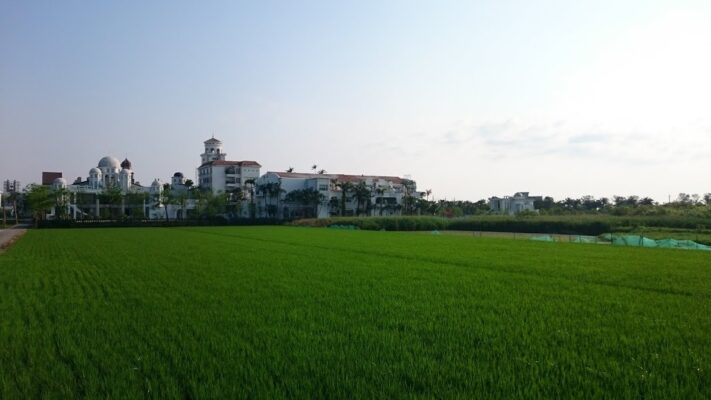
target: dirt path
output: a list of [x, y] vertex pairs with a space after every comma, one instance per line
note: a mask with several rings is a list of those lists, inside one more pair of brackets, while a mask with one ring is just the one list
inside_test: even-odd
[[20, 228], [12, 228], [10, 229], [4, 229], [0, 230], [0, 254], [2, 253], [10, 246], [20, 237], [25, 233], [26, 233], [26, 229]]

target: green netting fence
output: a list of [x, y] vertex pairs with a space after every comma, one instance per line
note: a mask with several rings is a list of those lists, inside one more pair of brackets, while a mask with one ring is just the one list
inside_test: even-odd
[[609, 244], [617, 246], [646, 247], [653, 248], [667, 248], [699, 250], [711, 251], [711, 246], [704, 245], [690, 240], [662, 239], [657, 240], [638, 235], [614, 235], [610, 233], [597, 236], [567, 235], [557, 239], [551, 235], [539, 235], [529, 237], [529, 240], [549, 242], [561, 241], [577, 243], [586, 243]]

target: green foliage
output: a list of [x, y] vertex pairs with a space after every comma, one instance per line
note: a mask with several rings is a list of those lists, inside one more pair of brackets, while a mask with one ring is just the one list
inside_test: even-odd
[[458, 218], [422, 217], [344, 217], [330, 218], [314, 220], [301, 220], [293, 221], [292, 225], [324, 227], [334, 224], [353, 225], [363, 229], [382, 230], [445, 230], [511, 232], [534, 233], [550, 233], [588, 235], [598, 235], [611, 232], [624, 232], [636, 229], [640, 227], [661, 227], [698, 230], [698, 226], [708, 222], [706, 218], [696, 217], [672, 216], [619, 216], [582, 214], [576, 215], [537, 215], [533, 213], [525, 213], [519, 216], [491, 215], [482, 215]]
[[45, 219], [45, 215], [49, 212], [56, 203], [56, 201], [53, 194], [47, 186], [32, 184], [26, 187], [25, 192], [25, 199], [28, 206], [32, 213], [33, 219], [36, 221], [40, 221]]
[[290, 191], [285, 197], [285, 201], [293, 203], [301, 206], [303, 212], [302, 216], [307, 217], [316, 217], [319, 204], [324, 203], [325, 199], [324, 195], [317, 190], [309, 188]]
[[682, 399], [711, 398], [711, 313], [709, 253], [575, 244], [560, 244], [453, 236], [319, 229], [222, 228], [63, 230], [33, 230], [0, 257], [0, 398], [562, 398], [641, 398]]

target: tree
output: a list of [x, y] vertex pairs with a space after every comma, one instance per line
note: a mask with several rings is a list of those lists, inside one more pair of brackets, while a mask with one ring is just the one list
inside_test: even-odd
[[184, 184], [185, 187], [189, 190], [191, 190], [194, 185], [194, 183], [191, 179], [187, 179]]
[[687, 206], [692, 204], [692, 202], [691, 195], [684, 193], [679, 193], [677, 197], [675, 202], [679, 205]]
[[206, 218], [210, 219], [224, 213], [226, 209], [228, 194], [222, 192], [215, 194], [210, 190], [198, 192], [197, 197], [198, 213], [201, 218]]
[[134, 189], [130, 189], [124, 196], [124, 200], [129, 212], [130, 218], [136, 218], [140, 219], [145, 218], [145, 208], [144, 210], [145, 203], [149, 198], [148, 193], [142, 192]]
[[654, 200], [648, 197], [640, 198], [637, 204], [641, 206], [652, 206], [656, 204]]
[[281, 182], [278, 181], [271, 184], [267, 189], [269, 193], [272, 198], [276, 198], [276, 205], [275, 209], [274, 216], [278, 218], [279, 216], [279, 211], [281, 196], [285, 191], [285, 190], [281, 188]]
[[292, 173], [294, 170], [294, 168], [290, 166], [286, 171], [288, 173]]
[[302, 216], [309, 216], [316, 217], [318, 214], [318, 205], [324, 202], [325, 196], [317, 190], [310, 188], [302, 189], [292, 191], [286, 194], [285, 200], [289, 202], [296, 203], [302, 206], [303, 211]]
[[52, 194], [55, 200], [55, 217], [58, 219], [66, 219], [69, 217], [68, 210], [70, 193], [68, 189], [62, 187], [52, 190]]
[[[329, 209], [331, 214], [335, 213], [334, 212], [333, 210], [340, 210], [340, 201], [338, 197], [332, 196], [334, 197], [331, 197], [328, 203]], [[335, 212], [339, 212], [341, 211], [337, 211]]]
[[382, 216], [383, 214], [384, 202], [384, 198], [383, 196], [385, 192], [385, 188], [381, 187], [376, 187], [375, 191], [377, 196], [376, 199], [376, 204], [379, 204], [379, 215]]
[[363, 180], [356, 185], [353, 188], [354, 197], [356, 201], [356, 215], [361, 215], [361, 205], [363, 205], [363, 212], [364, 214], [370, 202], [371, 196], [371, 191]]
[[405, 214], [411, 214], [413, 209], [414, 202], [411, 195], [415, 188], [415, 182], [409, 179], [402, 179], [402, 187], [404, 195], [403, 203], [403, 207], [405, 211]]
[[338, 181], [334, 180], [334, 185], [341, 190], [340, 216], [345, 216], [346, 210], [346, 205], [348, 193], [353, 190], [354, 186], [351, 182], [345, 181]]
[[254, 219], [256, 216], [256, 207], [254, 202], [255, 194], [255, 187], [256, 183], [254, 179], [250, 178], [250, 179], [245, 180], [245, 185], [250, 195], [249, 194], [250, 200], [250, 207], [249, 211], [250, 215], [250, 218]]
[[110, 209], [109, 213], [112, 218], [116, 218], [117, 210], [119, 204], [120, 206], [123, 196], [121, 190], [117, 185], [108, 185], [103, 191], [98, 194], [99, 201], [103, 204], [108, 205]]
[[34, 184], [30, 184], [25, 189], [25, 195], [27, 204], [32, 212], [33, 219], [35, 223], [44, 220], [45, 216], [51, 209], [54, 206], [55, 202], [49, 189], [45, 186]]
[[244, 200], [244, 192], [240, 189], [236, 189], [229, 193], [227, 204], [227, 212], [234, 216], [235, 215], [240, 216], [241, 212], [242, 201]]

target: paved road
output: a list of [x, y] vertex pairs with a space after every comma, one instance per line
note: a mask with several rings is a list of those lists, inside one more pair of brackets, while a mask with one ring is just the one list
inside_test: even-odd
[[0, 252], [10, 245], [11, 245], [13, 241], [26, 232], [26, 230], [23, 225], [19, 225], [9, 229], [4, 229], [0, 230]]

